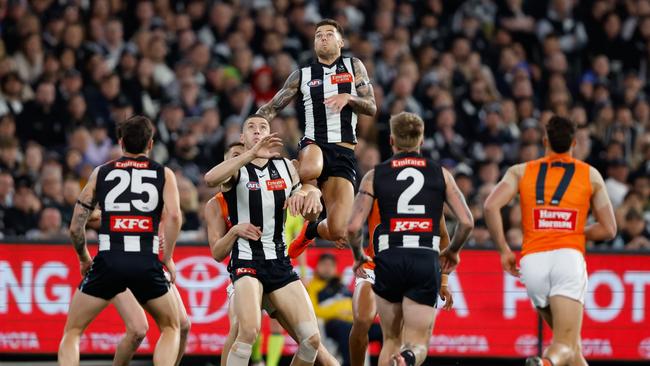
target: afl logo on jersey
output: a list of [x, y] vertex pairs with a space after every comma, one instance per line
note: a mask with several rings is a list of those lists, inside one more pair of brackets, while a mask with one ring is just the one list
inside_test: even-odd
[[308, 82], [308, 84], [309, 87], [317, 87], [321, 85], [322, 84], [322, 80], [318, 79], [314, 79]]
[[246, 184], [247, 189], [250, 190], [255, 191], [260, 190], [260, 184], [257, 182], [251, 181]]

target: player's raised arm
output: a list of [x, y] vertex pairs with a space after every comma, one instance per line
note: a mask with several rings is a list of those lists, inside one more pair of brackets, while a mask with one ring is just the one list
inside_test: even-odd
[[209, 187], [215, 187], [229, 182], [233, 177], [236, 178], [240, 168], [258, 158], [267, 159], [279, 156], [279, 153], [271, 151], [275, 148], [282, 146], [282, 141], [275, 132], [262, 138], [249, 150], [234, 158], [226, 160], [209, 170], [204, 176], [206, 183]]
[[302, 184], [296, 167], [294, 161], [286, 166], [287, 167], [291, 176], [292, 186], [291, 196], [287, 200], [284, 207], [289, 209], [289, 213], [294, 216], [301, 215], [305, 218], [306, 221], [316, 221], [320, 215], [323, 208], [321, 202], [322, 193], [316, 186], [309, 184]]
[[590, 225], [585, 228], [584, 232], [587, 240], [594, 241], [605, 241], [613, 239], [616, 235], [617, 229], [613, 208], [606, 189], [605, 184], [601, 175], [595, 168], [590, 167], [590, 179], [592, 186], [591, 206], [593, 214], [597, 222]]
[[351, 96], [349, 103], [355, 113], [374, 116], [377, 110], [374, 91], [366, 69], [361, 60], [355, 57], [352, 60], [354, 72], [354, 76], [356, 81], [355, 87], [357, 92], [357, 96]]
[[372, 208], [374, 197], [373, 185], [374, 179], [374, 169], [366, 173], [362, 180], [356, 197], [353, 206], [353, 211], [348, 223], [347, 232], [348, 230], [348, 241], [354, 255], [355, 261], [355, 272], [367, 259], [363, 252], [362, 243], [362, 228], [367, 219]]
[[296, 70], [290, 74], [283, 86], [274, 96], [270, 101], [260, 107], [256, 113], [262, 116], [269, 121], [272, 121], [279, 112], [286, 107], [297, 94], [300, 86], [300, 70]]
[[484, 204], [484, 215], [487, 227], [493, 240], [496, 244], [501, 256], [502, 265], [506, 271], [515, 276], [519, 276], [519, 272], [516, 266], [516, 258], [510, 249], [505, 238], [503, 227], [503, 220], [501, 214], [501, 209], [509, 203], [517, 193], [519, 179], [521, 175], [520, 173], [525, 165], [521, 164], [512, 167], [507, 170], [504, 176], [487, 198]]
[[474, 222], [471, 212], [465, 200], [464, 196], [458, 187], [453, 177], [449, 171], [443, 168], [443, 171], [446, 185], [445, 200], [458, 220], [458, 226], [454, 233], [453, 237], [449, 246], [448, 251], [458, 253], [473, 230]]
[[98, 171], [97, 167], [92, 173], [87, 183], [81, 192], [74, 208], [73, 215], [70, 226], [69, 231], [74, 248], [78, 256], [80, 262], [82, 276], [89, 270], [92, 259], [87, 249], [85, 232], [87, 221], [94, 210], [96, 205], [95, 191]]

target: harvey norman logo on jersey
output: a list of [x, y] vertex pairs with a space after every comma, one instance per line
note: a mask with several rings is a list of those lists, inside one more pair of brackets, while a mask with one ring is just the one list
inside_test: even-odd
[[549, 208], [534, 208], [533, 212], [534, 224], [534, 230], [555, 230], [576, 231], [577, 221], [577, 210]]
[[391, 167], [394, 168], [399, 168], [408, 166], [419, 167], [426, 167], [426, 160], [422, 158], [418, 158], [406, 157], [407, 158], [397, 159], [392, 161], [391, 163]]

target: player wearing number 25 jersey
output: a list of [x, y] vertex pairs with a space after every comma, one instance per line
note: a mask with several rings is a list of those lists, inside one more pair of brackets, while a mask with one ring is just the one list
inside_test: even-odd
[[[79, 365], [79, 337], [91, 321], [109, 304], [111, 299], [128, 288], [148, 312], [153, 315], [162, 333], [154, 352], [154, 365], [175, 365], [179, 354], [179, 312], [177, 302], [163, 271], [163, 265], [167, 268], [172, 284], [175, 279], [175, 267], [172, 257], [175, 244], [181, 225], [181, 215], [177, 185], [173, 172], [148, 158], [153, 145], [153, 125], [147, 117], [135, 116], [118, 124], [117, 134], [124, 156], [95, 169], [81, 193], [75, 207], [70, 228], [71, 238], [80, 261], [81, 273], [84, 277], [70, 304], [67, 320], [59, 351], [59, 365]], [[98, 204], [102, 213], [99, 234], [99, 251], [95, 258], [91, 259], [86, 244], [85, 229], [89, 216]], [[158, 259], [159, 229], [165, 232], [165, 246], [162, 262]]]
[[[501, 261], [506, 271], [521, 278], [534, 305], [553, 330], [553, 342], [544, 354], [544, 358], [534, 357], [527, 360], [526, 366], [538, 366], [587, 365], [580, 351], [580, 335], [584, 298], [587, 287], [586, 265], [583, 257], [586, 240], [607, 240], [615, 235], [616, 229], [612, 208], [601, 176], [593, 167], [572, 157], [571, 152], [574, 145], [575, 125], [567, 119], [555, 116], [547, 122], [545, 142], [547, 153], [543, 158], [511, 167], [485, 202], [485, 218], [491, 234], [501, 253]], [[516, 267], [516, 259], [504, 239], [500, 209], [513, 199], [519, 193], [522, 218], [523, 240], [520, 270]], [[597, 222], [587, 226], [587, 218], [591, 207]]]

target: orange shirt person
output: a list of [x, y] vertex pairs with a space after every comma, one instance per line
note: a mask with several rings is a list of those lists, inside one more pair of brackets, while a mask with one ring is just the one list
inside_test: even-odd
[[[587, 287], [587, 275], [584, 254], [586, 240], [600, 241], [612, 239], [617, 234], [614, 213], [601, 175], [596, 169], [572, 157], [572, 149], [575, 144], [576, 125], [565, 117], [553, 116], [547, 124], [544, 142], [548, 152], [543, 158], [511, 167], [486, 200], [484, 216], [490, 233], [500, 252], [502, 266], [506, 272], [521, 278], [536, 309], [553, 330], [553, 342], [545, 351], [543, 357], [531, 357], [526, 360], [526, 366], [543, 366], [588, 365], [580, 351], [580, 335], [583, 312], [584, 297]], [[523, 239], [521, 269], [517, 268], [516, 258], [508, 246], [504, 236], [501, 208], [508, 204], [519, 192], [522, 217]], [[587, 226], [587, 219], [590, 209], [597, 221]]]

